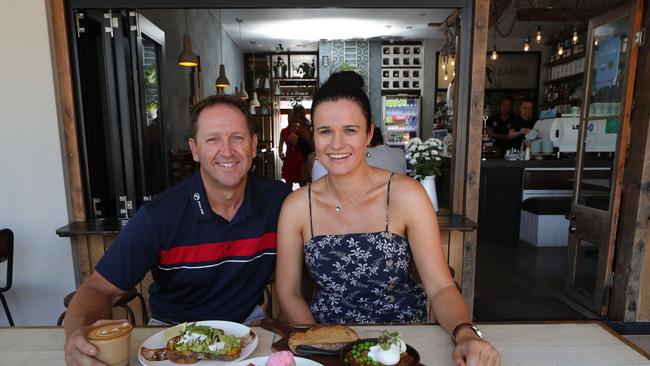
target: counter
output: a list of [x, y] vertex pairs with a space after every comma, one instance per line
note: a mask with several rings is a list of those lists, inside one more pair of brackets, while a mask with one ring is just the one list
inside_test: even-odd
[[[572, 158], [559, 159], [519, 161], [509, 161], [502, 159], [489, 159], [481, 162], [480, 188], [479, 197], [478, 234], [482, 237], [507, 237], [516, 238], [519, 234], [521, 201], [523, 197], [524, 181], [524, 169], [546, 169], [550, 170], [561, 169], [575, 170], [576, 160]], [[609, 159], [599, 159], [597, 160], [587, 160], [585, 166], [591, 168], [610, 168], [613, 160]], [[567, 180], [565, 185], [558, 189], [564, 190], [568, 196], [571, 190], [571, 182]], [[537, 172], [535, 179], [544, 180], [544, 173]], [[569, 177], [573, 177], [573, 173], [566, 172]]]

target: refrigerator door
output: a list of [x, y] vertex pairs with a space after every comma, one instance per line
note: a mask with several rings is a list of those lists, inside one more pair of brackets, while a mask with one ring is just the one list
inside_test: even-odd
[[421, 97], [418, 95], [384, 95], [382, 98], [382, 114], [384, 141], [386, 145], [402, 147], [411, 139], [420, 136]]

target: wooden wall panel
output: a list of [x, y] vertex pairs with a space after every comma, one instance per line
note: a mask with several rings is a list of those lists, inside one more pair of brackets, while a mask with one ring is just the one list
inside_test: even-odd
[[66, 156], [66, 164], [69, 192], [69, 197], [72, 209], [72, 217], [74, 221], [86, 221], [85, 211], [84, 194], [81, 170], [81, 166], [77, 136], [76, 116], [69, 50], [68, 36], [65, 13], [65, 0], [50, 0], [50, 7], [52, 22], [52, 33], [54, 44], [56, 75], [55, 83], [57, 88], [59, 100], [58, 106], [63, 127]]
[[[643, 309], [644, 316], [638, 313], [640, 304], [650, 305], [640, 299], [650, 297], [650, 282], [641, 283], [640, 279], [646, 268], [650, 252], [645, 250], [648, 243], [648, 232], [647, 221], [650, 216], [650, 103], [650, 89], [646, 86], [650, 84], [650, 49], [646, 30], [646, 44], [638, 49], [638, 60], [633, 100], [634, 107], [630, 116], [630, 142], [623, 180], [623, 190], [615, 252], [614, 275], [614, 285], [611, 292], [608, 316], [613, 319], [628, 321], [649, 321], [650, 310]], [[650, 11], [645, 7], [642, 19], [642, 27], [650, 30]]]
[[[471, 85], [469, 106], [461, 106], [469, 108], [469, 116], [466, 122], [468, 126], [467, 154], [465, 189], [465, 216], [477, 223], [480, 176], [483, 118], [484, 85], [487, 48], [487, 32], [489, 8], [489, 1], [483, 0], [475, 0], [473, 6], [473, 14], [471, 26], [472, 45], [471, 58]], [[477, 232], [473, 231], [464, 234], [462, 275], [462, 292], [471, 314], [473, 310], [474, 288], [475, 262], [477, 239]]]
[[74, 236], [72, 240], [74, 249], [73, 251], [76, 255], [75, 259], [77, 264], [77, 275], [76, 277], [78, 282], [77, 285], [78, 286], [82, 283], [89, 277], [92, 272], [94, 267], [94, 263], [91, 263], [87, 236]]

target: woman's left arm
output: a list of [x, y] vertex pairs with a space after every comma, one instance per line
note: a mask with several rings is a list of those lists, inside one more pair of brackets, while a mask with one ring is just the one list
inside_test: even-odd
[[[395, 189], [391, 190], [396, 199], [390, 201], [396, 203], [391, 212], [391, 221], [404, 225], [416, 266], [424, 289], [436, 319], [450, 335], [459, 324], [471, 322], [471, 318], [467, 307], [451, 276], [448, 264], [443, 253], [438, 222], [434, 209], [428, 196], [421, 185], [416, 181], [410, 178], [397, 175], [398, 179]], [[461, 365], [499, 365], [500, 357], [497, 351], [488, 343], [480, 339], [471, 328], [459, 328], [456, 335], [457, 344], [453, 356], [455, 363]]]

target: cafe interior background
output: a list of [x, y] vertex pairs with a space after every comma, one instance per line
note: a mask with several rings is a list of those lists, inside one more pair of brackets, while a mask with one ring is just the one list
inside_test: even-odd
[[[0, 180], [0, 226], [11, 228], [15, 235], [13, 286], [5, 295], [16, 325], [52, 325], [65, 308], [62, 301], [91, 270], [87, 258], [104, 250], [78, 244], [98, 240], [107, 247], [111, 236], [73, 233], [68, 224], [75, 221], [75, 195], [83, 197], [82, 216], [88, 221], [128, 220], [139, 206], [195, 170], [186, 142], [190, 105], [216, 91], [215, 82], [224, 73], [230, 84], [218, 92], [243, 96], [253, 107], [259, 140], [256, 173], [278, 179], [281, 165], [277, 152], [280, 129], [286, 126], [287, 113], [295, 102], [309, 108], [311, 94], [335, 70], [354, 69], [365, 77], [375, 120], [381, 127], [387, 144], [399, 146], [412, 137], [444, 137], [453, 126], [453, 100], [468, 90], [450, 85], [462, 63], [469, 69], [470, 53], [463, 59], [459, 37], [464, 7], [432, 8], [422, 7], [361, 9], [313, 8], [239, 9], [235, 7], [178, 9], [164, 1], [164, 8], [126, 8], [118, 0], [112, 9], [65, 5], [65, 23], [53, 21], [59, 1], [28, 1], [0, 3], [0, 42], [16, 62], [0, 71], [0, 136], [2, 176]], [[475, 261], [471, 262], [475, 280], [472, 285], [474, 318], [478, 321], [608, 319], [608, 315], [573, 298], [566, 288], [569, 264], [568, 221], [562, 218], [570, 202], [577, 150], [575, 139], [572, 148], [561, 148], [562, 140], [543, 161], [510, 161], [491, 155], [489, 143], [483, 145], [477, 227], [470, 224], [469, 231], [478, 230]], [[502, 97], [533, 99], [536, 117], [552, 106], [579, 122], [573, 107], [581, 108], [589, 19], [618, 7], [622, 1], [492, 1], [486, 47], [484, 115], [496, 114]], [[59, 24], [66, 24], [74, 100], [80, 160], [70, 161], [64, 122], [71, 112], [61, 106], [61, 75], [54, 46], [63, 31]], [[438, 184], [440, 215], [459, 215], [453, 209], [453, 160], [447, 160]], [[617, 145], [608, 146], [591, 154], [592, 164], [584, 169], [597, 178], [610, 177]], [[586, 264], [574, 272], [585, 281], [596, 282], [599, 251], [585, 246], [579, 254]], [[461, 251], [455, 260], [461, 271], [454, 278], [459, 282], [463, 277], [463, 234], [450, 230], [446, 235], [449, 262], [454, 239]], [[83, 191], [75, 191], [69, 184], [70, 165], [79, 164]], [[187, 67], [178, 65], [179, 56], [190, 44], [199, 66]], [[548, 239], [531, 227], [533, 221], [547, 232], [558, 232], [564, 238]], [[550, 205], [533, 200], [540, 196], [550, 196]], [[549, 186], [535, 186], [536, 179], [551, 182]], [[5, 315], [0, 312], [0, 325], [8, 324]], [[112, 27], [105, 28], [105, 19], [111, 19]], [[530, 197], [527, 208], [521, 202]]]

